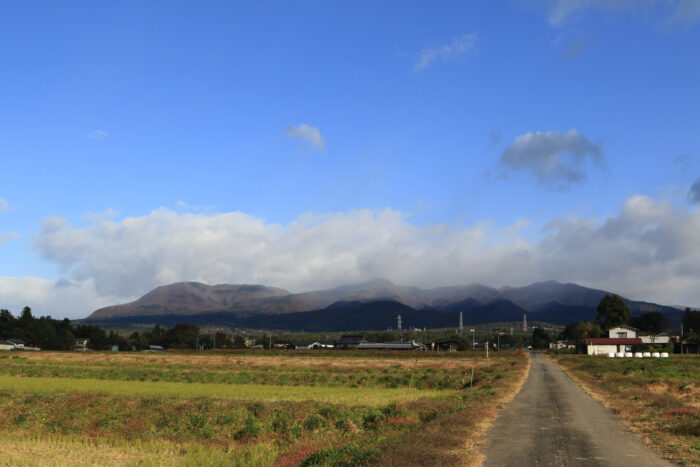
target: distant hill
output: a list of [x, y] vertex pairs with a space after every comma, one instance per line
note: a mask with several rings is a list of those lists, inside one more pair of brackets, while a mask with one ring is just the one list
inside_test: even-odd
[[[464, 323], [519, 321], [526, 312], [529, 319], [557, 324], [566, 324], [584, 319], [594, 319], [599, 301], [608, 292], [572, 284], [564, 284], [553, 281], [536, 283], [523, 287], [505, 287], [498, 289], [476, 284], [428, 289], [400, 286], [384, 279], [377, 279], [361, 283], [341, 286], [335, 288], [294, 294], [283, 289], [258, 285], [220, 285], [210, 286], [195, 282], [184, 282], [158, 287], [134, 302], [98, 309], [87, 318], [88, 323], [118, 320], [166, 324], [174, 319], [182, 321], [208, 323], [213, 319], [225, 320], [239, 327], [278, 329], [311, 329], [315, 326], [350, 331], [356, 323], [359, 329], [385, 329], [393, 324], [397, 314], [401, 314], [405, 322], [417, 327], [441, 327], [444, 321], [449, 326], [457, 325], [459, 312], [463, 313]], [[656, 304], [625, 299], [634, 315], [656, 310], [678, 323], [682, 312], [675, 308]]]
[[87, 319], [106, 318], [124, 316], [144, 316], [168, 314], [175, 314], [186, 315], [212, 311], [234, 309], [238, 307], [251, 308], [265, 299], [290, 296], [290, 292], [283, 289], [258, 285], [220, 285], [210, 286], [196, 282], [182, 282], [158, 287], [137, 300], [130, 303], [102, 308], [92, 313]]

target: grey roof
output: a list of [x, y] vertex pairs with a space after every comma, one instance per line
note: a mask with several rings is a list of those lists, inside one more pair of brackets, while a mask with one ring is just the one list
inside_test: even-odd
[[424, 345], [417, 343], [365, 343], [367, 342], [358, 344], [357, 349], [360, 350], [364, 349], [367, 350], [371, 349], [380, 350], [412, 350], [412, 349], [421, 347]]

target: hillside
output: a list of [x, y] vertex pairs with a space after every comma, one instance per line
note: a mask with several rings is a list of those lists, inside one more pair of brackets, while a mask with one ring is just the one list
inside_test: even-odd
[[[566, 324], [583, 319], [594, 319], [598, 302], [608, 292], [572, 284], [563, 284], [553, 281], [541, 282], [522, 287], [506, 287], [498, 289], [476, 284], [428, 289], [399, 286], [383, 278], [322, 290], [293, 294], [283, 289], [258, 285], [220, 285], [210, 286], [195, 282], [184, 282], [158, 287], [134, 302], [103, 308], [92, 313], [86, 320], [92, 322], [128, 318], [128, 322], [169, 322], [173, 319], [202, 322], [218, 317], [238, 326], [268, 328], [272, 325], [291, 328], [309, 329], [317, 323], [334, 328], [348, 327], [353, 323], [360, 325], [364, 322], [371, 327], [361, 329], [384, 329], [390, 326], [398, 313], [415, 319], [412, 325], [418, 327], [437, 327], [445, 320], [451, 326], [458, 322], [458, 314], [462, 311], [465, 323], [519, 321], [526, 312], [529, 319], [558, 324]], [[625, 299], [634, 315], [657, 310], [676, 322], [680, 313], [677, 309], [656, 304]], [[377, 303], [394, 304], [385, 311]], [[341, 316], [351, 313], [357, 317]], [[404, 307], [400, 312], [397, 305]]]

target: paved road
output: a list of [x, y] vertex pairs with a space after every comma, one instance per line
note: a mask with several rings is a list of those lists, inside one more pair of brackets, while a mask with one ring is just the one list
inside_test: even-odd
[[532, 354], [530, 372], [522, 389], [509, 406], [501, 412], [487, 436], [487, 444], [481, 449], [486, 458], [484, 467], [520, 466], [670, 466], [674, 465], [661, 459], [642, 444], [640, 440], [625, 428], [615, 415], [592, 398], [551, 361], [537, 354]]

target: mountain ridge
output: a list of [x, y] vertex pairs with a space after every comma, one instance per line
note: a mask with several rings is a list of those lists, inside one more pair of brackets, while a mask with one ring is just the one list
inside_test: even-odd
[[[133, 302], [98, 309], [85, 319], [89, 321], [133, 317], [153, 320], [157, 316], [179, 316], [191, 320], [201, 314], [229, 313], [242, 319], [265, 315], [269, 321], [272, 316], [308, 312], [332, 312], [334, 304], [346, 302], [395, 302], [416, 311], [431, 313], [463, 313], [466, 322], [483, 322], [484, 315], [491, 322], [520, 320], [525, 312], [532, 319], [539, 315], [554, 323], [566, 322], [567, 316], [572, 319], [594, 319], [597, 305], [602, 297], [610, 292], [584, 287], [576, 284], [551, 281], [538, 282], [522, 287], [503, 287], [499, 289], [476, 283], [459, 286], [445, 286], [427, 289], [397, 285], [385, 279], [374, 279], [368, 281], [295, 294], [284, 289], [256, 284], [220, 284], [211, 286], [197, 282], [181, 282], [157, 287]], [[669, 316], [678, 314], [677, 309], [662, 305], [623, 298], [628, 304], [635, 315], [656, 310]]]

